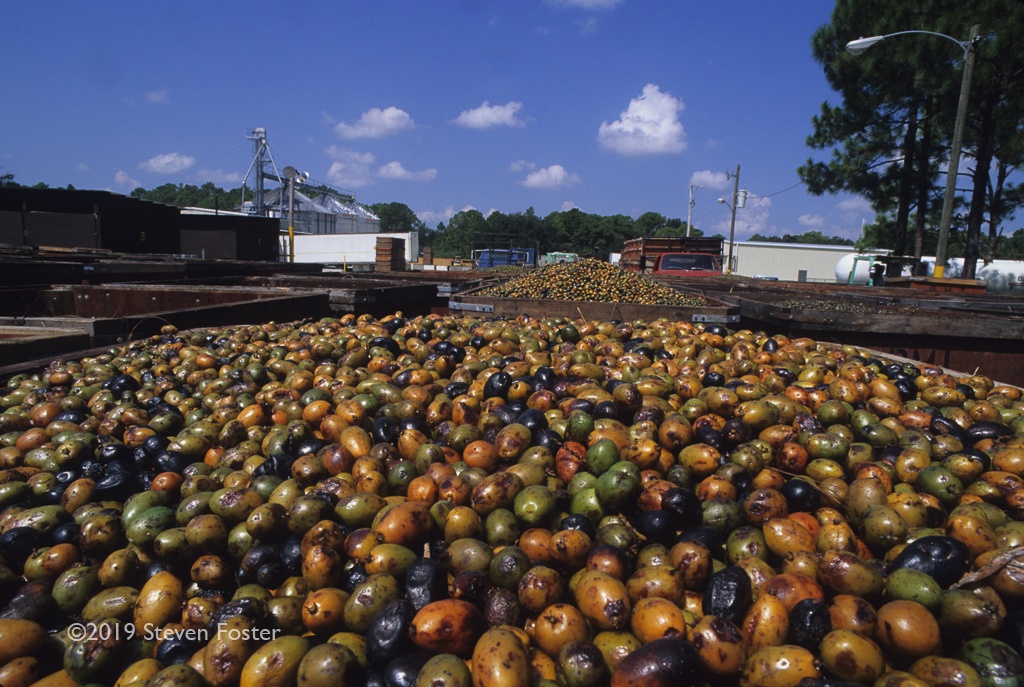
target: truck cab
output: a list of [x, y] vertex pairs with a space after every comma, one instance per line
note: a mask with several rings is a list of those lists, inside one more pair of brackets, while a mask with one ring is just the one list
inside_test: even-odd
[[624, 244], [620, 260], [620, 266], [629, 271], [645, 273], [656, 273], [672, 275], [707, 277], [721, 275], [724, 258], [723, 251], [724, 238], [716, 237], [642, 237], [627, 240]]
[[714, 255], [709, 253], [665, 253], [657, 257], [653, 271], [656, 274], [698, 277], [717, 276], [722, 273], [721, 264], [717, 262]]

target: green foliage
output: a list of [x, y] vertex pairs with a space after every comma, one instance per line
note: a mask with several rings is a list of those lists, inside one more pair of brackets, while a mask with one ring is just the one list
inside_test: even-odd
[[789, 234], [785, 234], [781, 236], [769, 236], [756, 233], [750, 237], [749, 241], [755, 241], [779, 243], [795, 243], [804, 244], [827, 245], [851, 246], [855, 243], [848, 239], [837, 237], [827, 236], [818, 231], [814, 230], [797, 235]]
[[663, 215], [653, 212], [647, 212], [640, 215], [635, 221], [635, 228], [643, 236], [649, 236], [654, 235], [660, 229], [666, 225], [667, 220]]
[[415, 231], [418, 235], [419, 244], [421, 248], [432, 245], [436, 232], [427, 227], [406, 204], [398, 202], [378, 203], [369, 205], [366, 207], [380, 219], [379, 230], [383, 233], [409, 233]]
[[488, 247], [516, 247], [535, 248], [539, 254], [555, 251], [573, 252], [582, 256], [606, 259], [609, 253], [620, 251], [625, 240], [646, 234], [636, 225], [636, 220], [624, 215], [604, 216], [582, 212], [577, 208], [554, 212], [540, 219], [531, 208], [524, 213], [509, 214], [494, 212], [485, 218], [478, 210], [463, 211], [453, 216], [447, 225], [440, 223], [432, 238], [436, 257], [471, 257], [473, 250]]
[[[679, 221], [679, 224], [669, 224], [657, 230], [654, 234], [655, 237], [663, 237], [670, 238], [687, 236], [687, 230], [686, 223]], [[696, 228], [691, 228], [689, 234], [692, 237], [700, 237], [704, 236], [704, 232]]]
[[459, 212], [453, 216], [444, 230], [440, 225], [434, 243], [436, 257], [447, 258], [461, 257], [470, 259], [474, 246], [474, 240], [477, 235], [486, 233], [486, 220], [478, 210], [472, 209]]
[[547, 244], [542, 243], [541, 252], [560, 250], [577, 253], [582, 256], [605, 258], [612, 252], [620, 251], [625, 240], [643, 235], [633, 219], [625, 215], [603, 216], [585, 213], [575, 208], [571, 210], [553, 213], [544, 218], [544, 223], [552, 228], [547, 235], [549, 239]]
[[1006, 259], [1024, 260], [1024, 229], [1017, 229], [1013, 234], [1007, 237], [1002, 237], [997, 246], [996, 257]]
[[168, 183], [150, 190], [139, 187], [131, 192], [132, 197], [178, 207], [196, 207], [229, 211], [234, 210], [242, 204], [243, 187], [227, 191], [217, 186], [212, 182], [208, 182], [200, 186]]
[[[31, 186], [25, 186], [13, 180], [16, 176], [12, 173], [5, 173], [0, 175], [0, 188], [29, 188], [37, 190], [45, 190], [50, 188], [46, 183], [39, 182]], [[74, 186], [69, 184], [62, 190], [67, 190], [71, 191], [76, 190]]]
[[407, 205], [397, 202], [378, 203], [367, 206], [380, 220], [380, 231], [386, 233], [405, 233], [417, 231], [423, 223]]
[[[635, 220], [633, 235], [638, 236], [671, 237], [685, 237], [687, 233], [686, 223], [679, 218], [667, 218], [658, 213], [648, 212], [641, 215]], [[689, 236], [703, 236], [703, 232], [699, 229], [691, 228]]]

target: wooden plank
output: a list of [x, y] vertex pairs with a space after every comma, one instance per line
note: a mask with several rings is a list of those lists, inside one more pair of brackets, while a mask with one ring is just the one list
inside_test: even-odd
[[986, 282], [979, 280], [957, 279], [914, 278], [909, 280], [911, 289], [920, 290], [927, 290], [952, 293], [984, 293], [987, 287]]
[[[41, 356], [56, 356], [64, 351], [80, 349], [90, 345], [90, 334], [84, 330], [43, 328], [39, 327], [16, 326], [10, 327], [0, 327], [0, 366], [16, 364], [20, 361]], [[42, 367], [49, 363], [52, 358], [48, 358]]]
[[750, 298], [738, 297], [737, 301], [743, 316], [765, 321], [787, 322], [792, 329], [809, 328], [824, 331], [867, 331], [890, 334], [910, 334], [932, 333], [950, 337], [980, 337], [986, 339], [1019, 339], [1024, 337], [1024, 318], [1019, 315], [1001, 316], [970, 312], [952, 313], [935, 309], [901, 309], [897, 307], [880, 306], [879, 312], [858, 312], [850, 310], [836, 310], [788, 308]]
[[1020, 339], [1024, 334], [1024, 322], [1019, 318], [965, 317], [952, 316], [947, 313], [929, 312], [882, 314], [842, 313], [832, 316], [826, 316], [820, 311], [793, 311], [789, 317], [791, 322], [807, 323], [815, 328], [839, 331], [864, 330], [880, 333], [903, 334], [933, 333], [948, 337], [980, 337], [986, 339]]

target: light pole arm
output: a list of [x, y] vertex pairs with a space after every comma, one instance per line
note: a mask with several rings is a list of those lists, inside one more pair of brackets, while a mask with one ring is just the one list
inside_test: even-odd
[[978, 37], [978, 33], [972, 30], [971, 38], [967, 41], [960, 41], [946, 34], [924, 30], [906, 30], [888, 34], [868, 37], [864, 37], [851, 41], [846, 44], [846, 50], [855, 55], [859, 55], [875, 44], [885, 39], [897, 36], [911, 34], [921, 34], [930, 35], [946, 39], [955, 43], [960, 47], [964, 54], [965, 60], [968, 56], [968, 52]]

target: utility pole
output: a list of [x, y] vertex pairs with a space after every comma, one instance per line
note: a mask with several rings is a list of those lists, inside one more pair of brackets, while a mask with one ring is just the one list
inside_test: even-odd
[[[949, 156], [947, 177], [942, 211], [939, 228], [939, 233], [933, 277], [940, 279], [945, 276], [945, 269], [948, 253], [947, 249], [955, 197], [957, 176], [959, 171], [959, 163], [968, 107], [972, 76], [976, 51], [974, 47], [979, 35], [980, 25], [974, 25], [971, 29], [965, 52], [965, 59], [957, 112]], [[974, 275], [974, 265], [968, 267], [966, 259], [963, 267], [971, 279]]]
[[731, 274], [733, 270], [734, 240], [737, 203], [739, 194], [740, 165], [737, 164], [735, 172], [733, 176], [734, 180], [734, 191], [732, 196], [729, 246], [728, 261], [726, 274]]
[[691, 234], [692, 208], [696, 205], [693, 196], [694, 189], [698, 189], [705, 188], [702, 185], [689, 184], [689, 197], [687, 219], [686, 237], [690, 238]]

